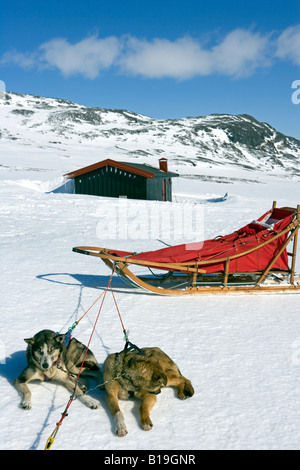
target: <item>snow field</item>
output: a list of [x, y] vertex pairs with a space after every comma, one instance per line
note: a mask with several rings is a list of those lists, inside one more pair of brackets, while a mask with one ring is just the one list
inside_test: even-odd
[[[129, 433], [124, 439], [113, 434], [113, 423], [106, 406], [104, 393], [94, 389], [90, 394], [101, 402], [100, 410], [91, 410], [74, 400], [54, 442], [53, 449], [102, 449], [107, 450], [154, 449], [299, 449], [300, 435], [300, 362], [297, 354], [300, 349], [300, 296], [296, 294], [175, 297], [151, 295], [129, 287], [115, 276], [112, 284], [123, 320], [131, 341], [139, 346], [158, 346], [171, 356], [186, 377], [192, 380], [196, 395], [183, 402], [178, 400], [174, 389], [164, 389], [157, 399], [157, 403], [151, 414], [154, 425], [152, 432], [145, 432], [139, 427], [138, 401], [120, 401]], [[33, 410], [25, 411], [19, 408], [20, 398], [11, 383], [25, 366], [25, 339], [46, 328], [64, 332], [82, 315], [106, 286], [111, 272], [98, 260], [71, 252], [72, 247], [78, 245], [107, 246], [105, 239], [99, 238], [99, 221], [118, 203], [114, 199], [43, 192], [51, 186], [51, 179], [59, 178], [59, 171], [40, 172], [2, 169], [0, 182], [1, 266], [0, 390], [2, 399], [0, 405], [1, 449], [43, 449], [69, 399], [68, 391], [55, 383], [31, 383]], [[270, 207], [273, 199], [278, 199], [278, 206], [293, 205], [300, 201], [299, 182], [265, 176], [262, 184], [217, 184], [179, 178], [174, 187], [177, 202], [171, 203], [181, 211], [184, 204], [204, 205], [205, 237], [227, 233], [260, 215]], [[124, 346], [122, 328], [110, 293], [108, 293], [90, 346], [101, 365], [109, 353], [121, 350]], [[163, 247], [157, 239], [116, 240], [113, 247], [139, 251]], [[98, 310], [95, 306], [76, 328], [73, 334], [87, 345]], [[145, 201], [128, 201], [140, 213]], [[224, 202], [206, 202], [226, 193], [230, 194]]]

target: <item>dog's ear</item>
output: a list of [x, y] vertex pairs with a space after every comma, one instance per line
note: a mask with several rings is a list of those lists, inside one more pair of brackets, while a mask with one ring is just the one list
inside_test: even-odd
[[35, 338], [33, 337], [31, 338], [24, 339], [25, 342], [30, 345], [33, 345], [35, 341]]
[[65, 334], [59, 334], [55, 336], [55, 340], [59, 343], [62, 343], [63, 342], [65, 338]]

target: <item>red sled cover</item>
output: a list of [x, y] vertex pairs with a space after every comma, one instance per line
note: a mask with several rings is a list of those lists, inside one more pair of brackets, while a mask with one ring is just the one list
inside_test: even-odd
[[[139, 260], [163, 263], [180, 263], [208, 261], [208, 264], [198, 266], [204, 269], [208, 273], [214, 273], [224, 270], [224, 262], [218, 262], [217, 259], [230, 257], [247, 251], [271, 239], [274, 235], [279, 234], [292, 222], [294, 214], [293, 210], [276, 208], [267, 212], [258, 219], [250, 223], [231, 234], [200, 242], [184, 244], [136, 254], [130, 252], [110, 250], [110, 253], [122, 257], [130, 257], [131, 260]], [[229, 273], [260, 271], [266, 268], [271, 260], [276, 254], [288, 238], [288, 232], [275, 240], [260, 248], [236, 259], [231, 260], [229, 266]], [[274, 264], [272, 269], [289, 270], [287, 250], [285, 249]]]

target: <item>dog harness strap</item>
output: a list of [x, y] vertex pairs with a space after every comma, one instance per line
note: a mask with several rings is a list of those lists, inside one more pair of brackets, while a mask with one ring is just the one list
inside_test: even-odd
[[[63, 341], [66, 346], [68, 347], [72, 337], [72, 326], [65, 334], [65, 336], [64, 341]], [[75, 329], [76, 324], [74, 327]]]
[[134, 344], [129, 341], [127, 341], [125, 345], [124, 350], [132, 351], [133, 350], [137, 350], [139, 354], [144, 355], [145, 355], [144, 351]]
[[[78, 322], [74, 322], [74, 323], [68, 330], [64, 335], [65, 335], [65, 337], [63, 341], [63, 342], [66, 346], [67, 347], [69, 346], [72, 336], [72, 332], [75, 327], [77, 323]], [[61, 334], [57, 332], [56, 334]]]
[[44, 381], [52, 381], [52, 376], [51, 378], [47, 377], [44, 373]]

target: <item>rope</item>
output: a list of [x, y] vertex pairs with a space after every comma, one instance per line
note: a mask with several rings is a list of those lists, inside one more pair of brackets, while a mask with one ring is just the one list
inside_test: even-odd
[[95, 387], [89, 389], [89, 392], [93, 391], [99, 388], [101, 389], [106, 384], [119, 379], [119, 378], [124, 376], [127, 374], [123, 373], [118, 374], [116, 377], [115, 377], [111, 379], [105, 381], [100, 384], [95, 386]]
[[[92, 307], [103, 295], [103, 298], [96, 318], [91, 335], [90, 336], [88, 344], [77, 376], [73, 392], [70, 398], [59, 422], [57, 422], [54, 430], [48, 439], [45, 446], [45, 450], [49, 450], [53, 444], [54, 440], [63, 421], [66, 416], [68, 416], [68, 410], [71, 404], [75, 398], [75, 394], [79, 379], [89, 347], [96, 327], [107, 292], [110, 287], [112, 279], [115, 270], [115, 266], [111, 274], [108, 284], [105, 290], [93, 304]], [[91, 308], [91, 306], [84, 315], [80, 318], [78, 322], [75, 322], [77, 325], [85, 315]]]
[[79, 323], [92, 308], [100, 299], [104, 294], [105, 293], [105, 289], [101, 294], [93, 303], [84, 313], [79, 319], [80, 320], [75, 321], [67, 331], [65, 334], [64, 344], [65, 343], [67, 347], [68, 346], [70, 342], [72, 336], [72, 332]]
[[68, 416], [68, 409], [74, 399], [75, 393], [75, 389], [74, 387], [74, 391], [72, 395], [71, 395], [66, 407], [59, 422], [56, 423], [56, 426], [54, 430], [50, 436], [47, 440], [44, 451], [45, 450], [50, 450], [50, 449], [54, 442], [54, 440], [63, 421], [66, 416]]
[[[79, 379], [85, 360], [91, 341], [97, 325], [102, 308], [108, 289], [110, 289], [113, 297], [120, 321], [123, 329], [124, 337], [126, 342], [124, 350], [129, 349], [129, 350], [136, 349], [140, 354], [144, 354], [142, 350], [135, 345], [129, 341], [128, 336], [129, 332], [126, 331], [118, 306], [111, 284], [112, 278], [115, 271], [115, 263], [107, 286], [101, 294], [81, 317], [77, 322], [76, 320], [70, 328], [69, 327], [68, 333], [71, 333], [72, 331], [78, 324], [83, 318], [100, 299], [103, 295], [103, 297], [89, 340], [75, 383], [73, 392], [60, 419], [56, 424], [56, 426], [54, 430], [46, 441], [45, 450], [50, 450], [54, 442], [56, 436], [61, 425], [63, 421], [68, 415], [68, 410], [71, 404], [76, 398], [75, 394]], [[110, 380], [106, 381], [102, 384], [94, 388], [100, 387], [111, 381], [116, 380], [125, 374], [123, 373]]]
[[[87, 310], [80, 318], [78, 321], [74, 322], [74, 324], [78, 325], [78, 324], [84, 317], [92, 308], [100, 299], [104, 294], [105, 292], [104, 290], [101, 294]], [[110, 278], [109, 284], [110, 284], [111, 280]]]
[[129, 331], [128, 334], [123, 323], [122, 319], [117, 303], [114, 293], [110, 284], [110, 289], [113, 297], [118, 314], [123, 330], [124, 338], [124, 339], [127, 343], [129, 341], [128, 337]]

